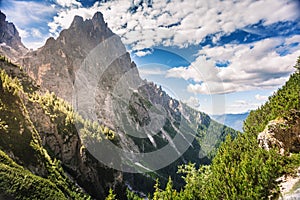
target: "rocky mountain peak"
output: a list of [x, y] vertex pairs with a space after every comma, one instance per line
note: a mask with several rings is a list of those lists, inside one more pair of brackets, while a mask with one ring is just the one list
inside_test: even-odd
[[79, 16], [76, 15], [73, 20], [70, 26], [71, 27], [75, 27], [80, 26], [83, 22], [83, 20], [84, 22], [83, 17]]
[[[136, 65], [131, 62], [130, 56], [126, 51], [126, 49], [119, 36], [115, 35], [108, 27], [103, 18], [103, 16], [99, 11], [90, 19], [85, 20], [80, 16], [75, 16], [72, 23], [68, 29], [62, 30], [58, 38], [49, 38], [44, 46], [35, 51], [29, 53], [19, 61], [25, 68], [30, 76], [37, 81], [38, 84], [70, 102], [72, 101], [72, 95], [73, 85], [75, 81], [75, 74], [82, 66], [86, 60], [97, 58], [93, 60], [93, 64], [102, 63], [99, 67], [97, 74], [101, 71], [104, 72], [108, 66], [106, 65], [119, 65], [119, 61], [123, 63], [119, 70], [114, 69], [113, 73], [117, 74], [130, 69]], [[114, 63], [109, 63], [111, 58]], [[114, 75], [110, 74], [110, 78]]]
[[25, 54], [28, 50], [23, 44], [21, 41], [21, 36], [20, 38], [19, 33], [13, 23], [7, 22], [6, 19], [6, 15], [0, 11], [0, 52], [1, 54], [6, 56], [12, 60], [16, 62], [17, 58]]
[[3, 23], [5, 23], [6, 17], [6, 15], [0, 11], [0, 21], [1, 25]]

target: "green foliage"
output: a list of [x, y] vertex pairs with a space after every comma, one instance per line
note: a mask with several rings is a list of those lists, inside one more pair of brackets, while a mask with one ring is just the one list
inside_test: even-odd
[[37, 103], [41, 106], [45, 114], [49, 116], [52, 122], [58, 125], [59, 133], [66, 137], [72, 135], [78, 131], [84, 144], [88, 145], [89, 144], [97, 142], [101, 142], [103, 138], [110, 140], [115, 140], [115, 132], [107, 127], [101, 125], [97, 122], [92, 122], [87, 119], [83, 119], [82, 116], [75, 112], [70, 104], [58, 97], [53, 93], [46, 92], [44, 95], [42, 95], [35, 92], [29, 95], [30, 101]]
[[16, 95], [21, 89], [22, 91], [22, 87], [18, 79], [16, 78], [12, 79], [6, 74], [4, 70], [1, 70], [0, 73], [0, 77], [2, 85], [2, 87], [5, 93], [6, 92], [10, 93], [14, 95]]
[[144, 198], [139, 197], [139, 196], [132, 191], [131, 192], [128, 188], [126, 191], [127, 197], [128, 200], [144, 200]]
[[282, 167], [284, 163], [282, 158], [275, 150], [267, 151], [259, 147], [255, 137], [252, 137], [247, 134], [242, 134], [232, 141], [231, 138], [227, 138], [224, 144], [222, 144], [212, 164], [211, 169], [212, 174], [210, 178], [211, 182], [210, 190], [212, 195], [211, 199], [264, 199], [273, 193], [278, 191], [276, 180], [282, 173]]
[[[45, 149], [41, 145], [41, 139], [28, 114], [28, 110], [24, 102], [29, 102], [29, 94], [24, 91], [22, 86], [17, 77], [13, 78], [7, 75], [5, 71], [1, 69], [0, 76], [0, 89], [1, 93], [0, 100], [0, 147], [3, 151], [0, 156], [0, 189], [1, 193], [5, 193], [12, 196], [17, 199], [89, 199], [89, 197], [82, 192], [66, 175], [63, 170], [59, 161], [50, 157]], [[24, 168], [13, 162], [4, 152], [9, 152]], [[43, 177], [36, 175], [25, 169], [39, 169], [35, 173], [42, 175]]]
[[116, 193], [115, 195], [113, 191], [110, 187], [109, 194], [105, 199], [106, 200], [117, 200], [116, 197]]
[[299, 70], [291, 75], [289, 79], [284, 86], [271, 96], [270, 96], [268, 101], [262, 106], [255, 111], [251, 111], [248, 117], [244, 123], [244, 131], [254, 134], [257, 134], [262, 131], [270, 120], [274, 120], [278, 117], [284, 117], [288, 116], [291, 110], [300, 110], [300, 74]]
[[0, 150], [0, 193], [9, 195], [14, 196], [15, 199], [58, 199], [68, 199], [58, 187], [53, 183], [49, 180], [35, 175], [30, 172], [17, 164], [8, 157], [4, 152]]
[[173, 183], [170, 177], [169, 176], [169, 180], [166, 186], [165, 190], [161, 190], [159, 187], [159, 183], [157, 179], [156, 183], [154, 187], [155, 189], [155, 191], [153, 195], [153, 200], [163, 200], [167, 199], [171, 200], [175, 199], [179, 199], [179, 197], [176, 190], [174, 189], [173, 188]]
[[209, 187], [211, 172], [210, 166], [202, 166], [198, 169], [196, 169], [195, 164], [194, 164], [188, 163], [190, 164], [179, 166], [178, 174], [179, 173], [186, 175], [182, 177], [186, 183], [183, 190], [181, 191], [179, 196], [183, 199], [195, 199], [196, 197], [200, 197], [203, 199], [208, 199], [208, 194], [209, 190], [206, 189]]

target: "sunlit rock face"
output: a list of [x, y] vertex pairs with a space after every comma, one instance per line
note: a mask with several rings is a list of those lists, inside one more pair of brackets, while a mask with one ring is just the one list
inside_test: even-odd
[[283, 155], [290, 152], [295, 153], [296, 153], [300, 152], [300, 115], [298, 111], [293, 112], [295, 113], [291, 113], [290, 117], [287, 119], [278, 118], [269, 122], [264, 131], [258, 134], [258, 141], [260, 145], [260, 146], [267, 150], [271, 149], [272, 148], [278, 148], [280, 153]]

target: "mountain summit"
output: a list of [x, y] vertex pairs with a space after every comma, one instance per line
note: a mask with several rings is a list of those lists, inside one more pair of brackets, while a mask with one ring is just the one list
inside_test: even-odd
[[59, 96], [71, 102], [72, 88], [75, 76], [75, 71], [80, 68], [81, 64], [89, 52], [97, 46], [97, 45], [113, 35], [112, 31], [108, 28], [106, 23], [104, 22], [102, 14], [98, 11], [93, 18], [84, 21], [82, 17], [76, 15], [68, 30], [62, 31], [57, 39], [52, 38], [52, 37], [47, 40], [45, 45], [37, 50], [29, 53], [23, 58], [19, 62], [24, 66], [31, 77], [36, 80], [39, 85], [55, 93]]
[[9, 58], [14, 61], [15, 61], [21, 56], [25, 54], [28, 50], [23, 44], [21, 41], [21, 36], [20, 38], [19, 33], [13, 23], [7, 22], [6, 19], [6, 15], [0, 11], [0, 53], [7, 56]]

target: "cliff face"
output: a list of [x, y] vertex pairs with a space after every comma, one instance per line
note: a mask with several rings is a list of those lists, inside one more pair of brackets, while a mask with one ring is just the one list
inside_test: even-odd
[[2, 55], [6, 55], [7, 57], [13, 61], [15, 61], [23, 55], [29, 50], [22, 44], [21, 39], [17, 30], [13, 23], [8, 22], [7, 23], [5, 14], [3, 14], [0, 10], [0, 52]]
[[69, 29], [62, 31], [57, 39], [49, 38], [44, 46], [35, 51], [29, 53], [23, 58], [19, 60], [20, 64], [25, 67], [27, 72], [41, 87], [45, 88], [70, 102], [71, 102], [75, 73], [79, 68], [89, 52], [106, 39], [112, 36], [113, 34], [104, 21], [101, 13], [97, 13], [92, 19], [84, 21], [82, 17], [76, 16]]
[[[0, 64], [0, 90], [1, 94], [0, 103], [0, 132], [1, 136], [0, 143], [0, 180], [1, 184], [0, 189], [0, 196], [11, 197], [18, 199], [29, 199], [33, 197], [43, 199], [49, 198], [52, 199], [85, 199], [89, 196], [84, 194], [83, 190], [77, 186], [67, 176], [64, 172], [59, 161], [49, 156], [49, 152], [43, 147], [41, 138], [33, 122], [34, 119], [29, 115], [28, 102], [30, 101], [29, 94], [24, 90], [35, 90], [31, 85], [32, 81], [26, 79], [27, 75], [18, 67], [5, 61], [1, 57]], [[39, 118], [45, 118], [45, 113], [39, 113]]]
[[[66, 198], [84, 199], [89, 197], [83, 193], [86, 192], [94, 198], [103, 199], [108, 193], [109, 188], [113, 188], [119, 194], [119, 198], [125, 198], [125, 190], [121, 173], [109, 168], [102, 164], [91, 155], [83, 145], [74, 123], [67, 123], [67, 118], [74, 116], [71, 107], [65, 102], [54, 95], [47, 93], [41, 96], [39, 87], [37, 87], [35, 82], [19, 67], [1, 60], [0, 67], [4, 74], [8, 74], [9, 78], [1, 75], [0, 84], [0, 90], [1, 94], [0, 103], [0, 132], [2, 135], [0, 142], [1, 149], [13, 160], [37, 176], [45, 178], [45, 181], [49, 180], [59, 187], [67, 187], [75, 193], [73, 196], [66, 191], [62, 190]], [[11, 89], [7, 92], [8, 83], [6, 81], [15, 77], [16, 84], [12, 83], [12, 86], [21, 88], [15, 92]], [[17, 187], [15, 193], [7, 193], [4, 190], [4, 195], [11, 195], [15, 197], [22, 194]], [[52, 190], [42, 192], [37, 196], [45, 195]], [[0, 171], [4, 169], [0, 162]], [[4, 187], [0, 186], [0, 194]], [[59, 197], [53, 195], [53, 200]], [[55, 170], [56, 166], [60, 170]], [[83, 126], [85, 128], [86, 121]], [[20, 86], [17, 85], [20, 81]], [[57, 107], [53, 108], [54, 104]], [[23, 187], [21, 183], [19, 186]], [[62, 181], [57, 183], [56, 181]]]

